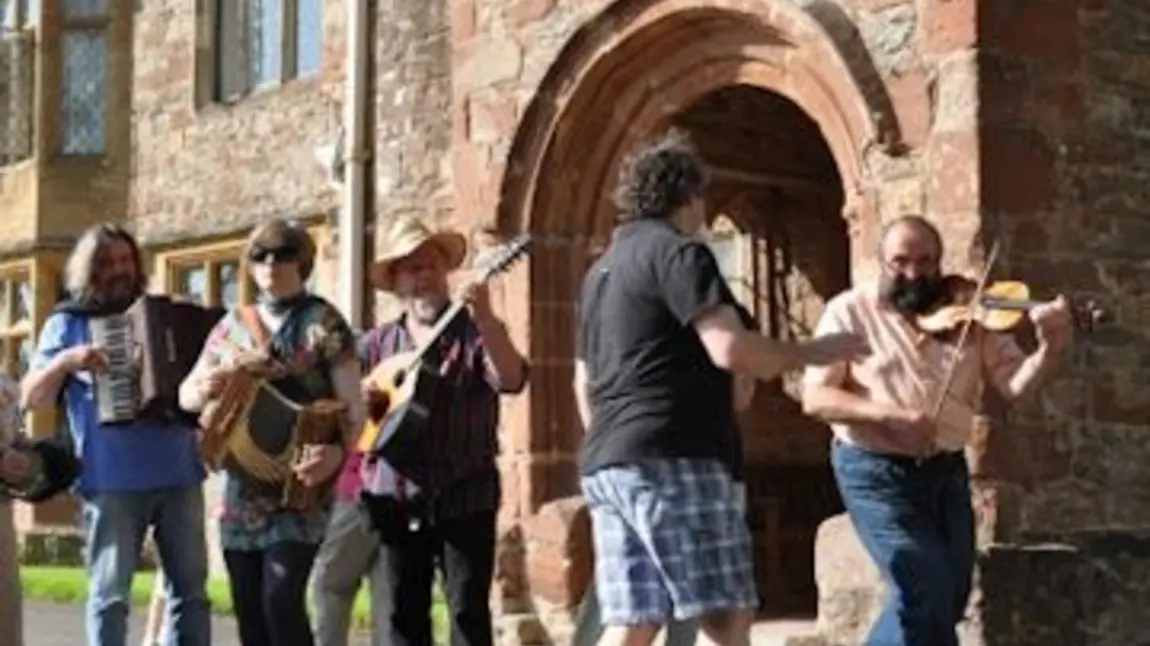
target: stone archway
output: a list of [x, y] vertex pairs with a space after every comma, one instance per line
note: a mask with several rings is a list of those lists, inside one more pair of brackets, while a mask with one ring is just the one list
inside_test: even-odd
[[[666, 127], [691, 108], [731, 87], [761, 91], [793, 106], [808, 119], [826, 153], [837, 197], [828, 208], [842, 229], [842, 247], [858, 246], [856, 232], [873, 220], [874, 203], [862, 169], [865, 152], [877, 146], [889, 152], [899, 149], [900, 133], [897, 119], [879, 84], [859, 76], [860, 62], [851, 58], [850, 47], [833, 37], [835, 16], [815, 16], [784, 0], [620, 0], [578, 30], [549, 69], [517, 129], [508, 157], [500, 192], [497, 228], [504, 233], [531, 231], [537, 240], [530, 264], [507, 287], [530, 301], [526, 314], [530, 352], [534, 364], [530, 397], [511, 424], [523, 424], [517, 444], [521, 453], [516, 470], [519, 514], [531, 516], [550, 500], [576, 494], [575, 461], [580, 435], [570, 391], [576, 297], [582, 272], [609, 233], [611, 209], [608, 197], [620, 159], [635, 142]], [[527, 554], [529, 573], [532, 561], [571, 560], [566, 554]], [[546, 550], [560, 532], [551, 529], [528, 550]], [[543, 509], [542, 517], [571, 519], [565, 510]], [[567, 571], [567, 580], [585, 580]], [[533, 592], [548, 585], [532, 583]], [[527, 522], [525, 533], [538, 523]]]

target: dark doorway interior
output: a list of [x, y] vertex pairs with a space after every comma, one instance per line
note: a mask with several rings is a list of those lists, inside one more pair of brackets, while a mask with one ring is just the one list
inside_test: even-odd
[[[737, 294], [756, 316], [763, 330], [778, 339], [803, 338], [813, 331], [826, 300], [850, 285], [849, 240], [842, 215], [843, 191], [835, 163], [817, 125], [797, 105], [779, 95], [749, 86], [732, 86], [710, 94], [674, 118], [673, 124], [689, 130], [712, 175], [708, 198], [715, 249]], [[760, 385], [753, 407], [740, 419], [747, 460], [746, 476], [750, 519], [756, 542], [757, 583], [765, 603], [763, 617], [814, 617], [817, 609], [813, 554], [814, 537], [821, 521], [843, 510], [828, 466], [829, 428], [802, 415], [798, 401], [798, 375], [790, 375], [779, 382]]]

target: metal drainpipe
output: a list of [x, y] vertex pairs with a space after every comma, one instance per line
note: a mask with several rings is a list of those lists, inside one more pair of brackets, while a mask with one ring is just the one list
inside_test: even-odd
[[365, 138], [366, 130], [364, 118], [368, 103], [367, 90], [367, 22], [369, 18], [368, 0], [349, 0], [346, 93], [344, 108], [345, 138], [345, 176], [342, 186], [343, 192], [337, 226], [338, 240], [338, 303], [349, 323], [355, 329], [361, 329], [364, 324], [365, 239], [366, 231], [365, 198], [365, 157], [367, 149]]

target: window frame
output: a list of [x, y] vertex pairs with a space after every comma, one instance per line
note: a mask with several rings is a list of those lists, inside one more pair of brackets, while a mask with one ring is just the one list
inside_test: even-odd
[[[299, 68], [300, 3], [309, 0], [269, 0], [278, 3], [279, 27], [278, 41], [279, 77], [257, 83], [252, 74], [252, 54], [254, 50], [251, 38], [250, 20], [255, 0], [196, 0], [196, 32], [195, 103], [197, 107], [212, 105], [234, 105], [253, 95], [283, 87], [294, 81], [308, 80], [318, 76], [322, 70], [324, 61], [323, 48], [325, 26], [324, 13], [328, 3], [320, 2], [319, 26], [320, 58], [316, 67], [301, 74]], [[233, 80], [223, 72], [223, 57], [229, 54], [236, 58], [236, 67], [242, 70]], [[234, 38], [240, 43], [231, 47], [225, 41], [224, 26], [239, 32]], [[235, 12], [232, 23], [224, 25], [224, 10], [229, 2]], [[235, 51], [224, 53], [233, 47]]]
[[[67, 0], [63, 0], [59, 8], [60, 53], [59, 68], [59, 96], [57, 108], [59, 112], [59, 129], [57, 150], [60, 155], [73, 158], [101, 157], [107, 154], [109, 118], [111, 105], [109, 87], [109, 58], [112, 49], [110, 41], [114, 0], [105, 0], [105, 5], [101, 14], [68, 15]], [[103, 122], [99, 152], [69, 152], [66, 146], [70, 122], [66, 113], [64, 96], [65, 92], [67, 55], [64, 49], [64, 36], [70, 32], [98, 32], [103, 40], [104, 47], [102, 96], [103, 112]]]
[[158, 265], [161, 278], [160, 284], [165, 294], [183, 295], [182, 279], [186, 271], [201, 268], [205, 271], [204, 306], [221, 307], [222, 296], [218, 276], [218, 267], [227, 264], [236, 264], [239, 272], [239, 291], [238, 304], [243, 305], [252, 302], [255, 290], [248, 273], [246, 260], [242, 256], [245, 240], [230, 240], [225, 242], [174, 249], [157, 253], [154, 262]]
[[[35, 345], [37, 332], [35, 323], [37, 316], [37, 300], [35, 290], [35, 263], [28, 259], [0, 265], [0, 294], [4, 301], [0, 309], [0, 369], [17, 381], [25, 374], [19, 368], [21, 343], [26, 341]], [[29, 299], [24, 318], [17, 319], [20, 284], [28, 284]]]
[[[202, 267], [205, 272], [205, 293], [208, 306], [221, 306], [220, 299], [221, 295], [216, 273], [219, 266], [229, 263], [238, 263], [239, 279], [239, 306], [253, 304], [258, 290], [250, 277], [249, 264], [243, 253], [247, 243], [247, 231], [241, 235], [212, 242], [202, 242], [176, 246], [153, 252], [152, 263], [157, 279], [153, 284], [165, 294], [182, 295], [180, 281], [184, 271]], [[302, 224], [316, 244], [317, 251], [314, 269], [306, 285], [315, 293], [322, 295], [324, 250], [332, 238], [331, 227], [325, 224]]]
[[[747, 231], [743, 230], [733, 217], [721, 212], [713, 218], [707, 229], [706, 243], [714, 255], [724, 278], [737, 300], [745, 307], [753, 311], [750, 305], [754, 299], [755, 288], [752, 237]], [[730, 251], [734, 258], [728, 258], [721, 251]]]

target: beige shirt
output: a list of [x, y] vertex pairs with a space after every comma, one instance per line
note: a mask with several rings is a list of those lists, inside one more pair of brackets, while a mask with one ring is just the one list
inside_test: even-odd
[[[945, 384], [947, 371], [956, 357], [958, 363], [937, 420], [939, 449], [945, 451], [961, 450], [968, 443], [976, 416], [980, 411], [984, 376], [1002, 393], [1008, 393], [1009, 381], [1025, 357], [1011, 336], [972, 328], [963, 351], [939, 342], [917, 330], [881, 300], [877, 282], [855, 287], [835, 297], [828, 303], [816, 329], [816, 336], [843, 331], [862, 335], [870, 345], [872, 353], [861, 361], [824, 367], [809, 366], [803, 376], [803, 386], [821, 386], [842, 388], [871, 400], [932, 414]], [[840, 440], [881, 451], [890, 450], [874, 430], [858, 425], [832, 424], [832, 430]]]

